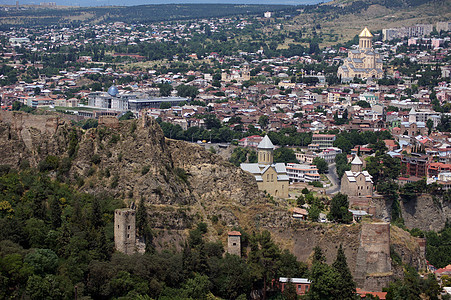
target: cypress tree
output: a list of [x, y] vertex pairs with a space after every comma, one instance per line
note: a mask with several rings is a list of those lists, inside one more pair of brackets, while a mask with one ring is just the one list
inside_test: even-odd
[[309, 278], [312, 282], [309, 290], [307, 294], [307, 299], [312, 300], [316, 300], [341, 299], [341, 297], [336, 298], [337, 285], [336, 280], [338, 276], [337, 271], [332, 267], [325, 263], [326, 259], [322, 252], [321, 247], [315, 247], [314, 249], [313, 264], [309, 273]]
[[346, 256], [345, 255], [341, 243], [337, 252], [337, 256], [335, 261], [332, 265], [336, 272], [338, 276], [336, 283], [336, 293], [337, 298], [345, 300], [355, 299], [356, 285], [354, 281], [351, 273], [347, 264]]
[[53, 227], [55, 229], [59, 228], [61, 225], [61, 218], [62, 210], [59, 201], [56, 197], [54, 197], [51, 202], [50, 205], [50, 216]]

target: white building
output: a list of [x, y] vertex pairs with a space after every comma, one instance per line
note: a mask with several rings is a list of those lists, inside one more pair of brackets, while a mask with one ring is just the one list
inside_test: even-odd
[[317, 167], [313, 165], [306, 165], [291, 163], [287, 163], [286, 169], [288, 177], [291, 183], [292, 182], [308, 182], [319, 181], [320, 179], [320, 175], [319, 175]]

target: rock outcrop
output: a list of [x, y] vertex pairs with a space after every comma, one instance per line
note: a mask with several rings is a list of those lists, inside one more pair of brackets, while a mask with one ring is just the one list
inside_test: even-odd
[[[134, 201], [144, 201], [149, 215], [150, 225], [155, 229], [154, 244], [157, 249], [172, 247], [180, 249], [189, 228], [201, 221], [209, 225], [208, 238], [225, 242], [227, 230], [235, 226], [242, 228], [249, 232], [267, 229], [271, 231], [275, 240], [282, 248], [289, 249], [302, 261], [308, 261], [316, 245], [324, 250], [328, 263], [333, 263], [339, 244], [343, 245], [350, 269], [359, 281], [359, 287], [372, 287], [367, 280], [389, 275], [390, 253], [390, 239], [394, 248], [404, 261], [421, 268], [424, 261], [418, 241], [403, 232], [385, 235], [383, 239], [371, 245], [378, 235], [378, 229], [365, 224], [341, 225], [310, 223], [292, 219], [285, 201], [268, 198], [258, 188], [254, 177], [231, 164], [218, 155], [209, 152], [196, 144], [167, 139], [158, 124], [152, 119], [131, 120], [117, 123], [113, 120], [103, 120], [100, 126], [86, 131], [71, 125], [69, 120], [57, 115], [33, 115], [21, 113], [0, 111], [0, 164], [18, 168], [26, 162], [36, 168], [49, 156], [59, 157], [59, 167], [50, 171], [51, 176], [57, 176], [77, 186], [82, 191], [99, 195], [106, 194], [122, 199], [127, 203]], [[387, 282], [382, 279], [373, 286], [381, 286]]]

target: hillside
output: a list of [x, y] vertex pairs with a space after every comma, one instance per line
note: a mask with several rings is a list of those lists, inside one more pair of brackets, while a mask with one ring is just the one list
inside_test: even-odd
[[257, 5], [253, 4], [247, 5], [221, 4], [161, 4], [159, 5], [119, 6], [97, 7], [69, 7], [51, 8], [35, 6], [26, 6], [28, 9], [18, 10], [0, 11], [0, 25], [46, 26], [59, 24], [74, 25], [89, 23], [94, 23], [125, 22], [134, 24], [139, 23], [148, 23], [164, 21], [198, 19], [220, 17], [229, 17], [239, 15], [261, 15], [266, 11], [280, 11], [293, 9], [293, 6], [283, 5]]
[[321, 40], [323, 45], [329, 45], [350, 40], [360, 32], [365, 25], [374, 32], [387, 28], [409, 26], [416, 24], [430, 24], [439, 21], [445, 21], [451, 18], [451, 0], [429, 1], [430, 0], [409, 1], [404, 0], [394, 1], [386, 1], [382, 0], [374, 1], [350, 1], [345, 0], [328, 2], [324, 5], [307, 9], [292, 21], [288, 28], [289, 31], [298, 30], [302, 30], [308, 34], [312, 34]]
[[[424, 267], [424, 252], [419, 249], [418, 242], [407, 233], [394, 235], [392, 240], [387, 226], [382, 233], [372, 225], [349, 225], [338, 226], [334, 224], [307, 223], [292, 219], [286, 201], [268, 198], [258, 189], [253, 177], [220, 157], [205, 150], [196, 144], [166, 139], [159, 125], [152, 119], [143, 119], [118, 122], [115, 118], [100, 119], [100, 126], [85, 131], [73, 125], [66, 116], [50, 115], [34, 115], [17, 112], [0, 111], [0, 151], [8, 155], [0, 155], [0, 165], [7, 165], [16, 169], [30, 165], [75, 188], [79, 191], [102, 197], [107, 196], [120, 200], [126, 205], [142, 200], [147, 210], [149, 222], [154, 234], [153, 245], [158, 250], [170, 248], [181, 250], [189, 230], [202, 221], [208, 225], [207, 239], [211, 241], [221, 240], [225, 245], [227, 233], [231, 228], [240, 228], [249, 234], [268, 228], [276, 242], [283, 248], [291, 250], [300, 261], [309, 261], [314, 247], [319, 246], [324, 249], [327, 260], [332, 261], [340, 244], [344, 245], [352, 274], [360, 270], [362, 286], [368, 285], [365, 275], [367, 251], [361, 237], [363, 227], [374, 236], [370, 240], [379, 240], [381, 249], [388, 249], [390, 243], [394, 243], [402, 259], [420, 269]], [[383, 270], [391, 270], [389, 252], [385, 251], [384, 258], [386, 262]], [[383, 273], [386, 281], [394, 275], [392, 271]]]
[[77, 127], [71, 125], [68, 119], [51, 115], [31, 115], [22, 113], [2, 111], [0, 115], [0, 151], [11, 154], [0, 156], [0, 165], [7, 165], [16, 168], [26, 164], [48, 171], [55, 177], [78, 186], [78, 190], [94, 194], [108, 194], [129, 204], [136, 199], [145, 200], [154, 228], [183, 230], [200, 221], [208, 221], [212, 216], [216, 216], [218, 221], [215, 228], [221, 234], [230, 226], [257, 227], [259, 222], [270, 223], [265, 219], [271, 219], [275, 226], [281, 226], [289, 215], [284, 213], [282, 218], [271, 218], [271, 214], [280, 214], [280, 209], [275, 208], [276, 202], [268, 202], [262, 192], [258, 191], [256, 183], [251, 175], [223, 160], [219, 155], [213, 154], [194, 144], [166, 139], [158, 124], [151, 120], [129, 121], [116, 124], [112, 127], [102, 126], [84, 131]]

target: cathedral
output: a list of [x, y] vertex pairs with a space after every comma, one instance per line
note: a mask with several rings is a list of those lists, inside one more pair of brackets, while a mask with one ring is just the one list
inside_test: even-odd
[[382, 67], [383, 63], [380, 57], [380, 54], [375, 51], [372, 46], [372, 38], [373, 36], [369, 30], [365, 27], [359, 35], [359, 45], [357, 49], [351, 50], [348, 51], [348, 57], [344, 61], [343, 65], [338, 68], [337, 76], [341, 78], [342, 81], [350, 81], [356, 77], [361, 79], [374, 78], [382, 78], [384, 74]]

